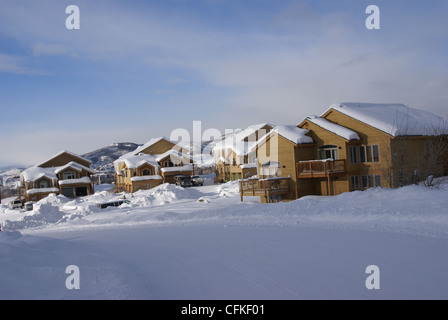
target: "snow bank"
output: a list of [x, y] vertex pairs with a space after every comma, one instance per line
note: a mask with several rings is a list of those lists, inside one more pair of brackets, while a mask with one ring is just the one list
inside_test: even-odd
[[148, 190], [141, 190], [133, 194], [131, 207], [143, 207], [156, 206], [168, 204], [176, 202], [187, 199], [194, 199], [196, 200], [199, 196], [199, 194], [190, 189], [185, 189], [181, 187], [171, 184], [166, 183], [155, 188]]

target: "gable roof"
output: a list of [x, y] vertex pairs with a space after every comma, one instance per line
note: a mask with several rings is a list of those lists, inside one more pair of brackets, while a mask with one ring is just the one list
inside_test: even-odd
[[57, 180], [57, 177], [54, 171], [54, 168], [42, 168], [37, 166], [33, 166], [23, 171], [20, 175], [24, 182], [33, 182], [45, 177], [52, 180]]
[[76, 162], [72, 161], [63, 166], [57, 168], [53, 171], [57, 174], [68, 168], [71, 168], [77, 171], [82, 172], [82, 170], [83, 170], [90, 173], [95, 173], [95, 171], [91, 169]]
[[333, 109], [361, 122], [386, 133], [394, 137], [401, 136], [420, 136], [448, 134], [448, 123], [441, 117], [432, 113], [422, 110], [411, 108], [403, 104], [358, 103], [348, 102], [332, 104], [322, 115], [324, 119]]
[[308, 121], [320, 127], [341, 137], [347, 140], [360, 140], [360, 139], [359, 135], [355, 132], [347, 128], [340, 125], [327, 120], [327, 119], [315, 116], [309, 116], [311, 117], [307, 117], [304, 121]]
[[92, 163], [91, 161], [80, 156], [72, 152], [65, 150], [63, 150], [61, 151], [50, 158], [44, 162], [36, 166], [41, 167], [45, 165], [55, 159], [65, 154], [71, 155], [70, 156], [87, 163], [90, 165]]
[[149, 154], [143, 153], [143, 151], [163, 140], [171, 143], [173, 147], [177, 145], [163, 137], [153, 138], [143, 145], [138, 147], [133, 151], [123, 155], [114, 161], [114, 166], [116, 173], [119, 173], [119, 163], [125, 163], [126, 167], [130, 169], [136, 169], [140, 167], [145, 164], [148, 164], [156, 168], [160, 168], [158, 162], [168, 157], [180, 159], [185, 162], [190, 162], [191, 158], [189, 155], [170, 149], [165, 152], [161, 154]]
[[269, 137], [274, 133], [282, 137], [287, 140], [296, 145], [301, 144], [310, 144], [314, 143], [313, 139], [306, 135], [309, 131], [309, 130], [298, 127], [294, 125], [278, 125], [273, 127], [271, 131], [259, 139], [256, 144], [252, 147], [251, 151], [255, 149], [258, 146], [264, 143], [267, 139]]
[[[266, 123], [262, 123], [260, 124], [252, 125], [244, 129], [235, 131], [229, 134], [226, 134], [224, 138], [215, 145], [212, 150], [213, 153], [220, 153], [225, 150], [233, 150], [237, 156], [247, 155], [254, 147], [258, 143], [257, 138], [248, 140], [253, 134], [257, 134], [262, 129], [266, 127], [269, 128], [269, 132], [273, 127], [273, 125]], [[215, 158], [219, 155], [215, 154]]]

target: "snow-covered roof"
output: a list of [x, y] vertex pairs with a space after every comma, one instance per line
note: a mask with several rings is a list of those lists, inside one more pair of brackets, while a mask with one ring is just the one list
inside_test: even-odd
[[75, 179], [61, 180], [59, 181], [59, 185], [67, 185], [84, 184], [90, 184], [91, 182], [90, 178], [88, 177], [83, 177], [79, 179]]
[[153, 155], [145, 154], [138, 154], [140, 155], [136, 155], [128, 157], [122, 160], [126, 165], [128, 169], [135, 169], [145, 164], [149, 164], [155, 167], [159, 167], [158, 163]]
[[313, 143], [312, 137], [306, 136], [309, 130], [300, 128], [294, 125], [278, 125], [273, 127], [271, 131], [259, 139], [256, 144], [253, 145], [251, 151], [255, 150], [256, 146], [265, 139], [273, 133], [276, 133], [286, 139], [296, 144], [306, 144]]
[[45, 177], [52, 180], [57, 180], [57, 177], [54, 168], [43, 168], [36, 166], [24, 170], [21, 174], [21, 178], [26, 182], [33, 182], [42, 178]]
[[133, 182], [143, 181], [154, 180], [163, 180], [163, 178], [159, 175], [153, 175], [149, 176], [144, 176], [132, 177], [130, 180]]
[[59, 167], [54, 170], [55, 173], [58, 174], [64, 170], [68, 168], [71, 168], [77, 171], [81, 172], [83, 170], [92, 173], [94, 173], [95, 172], [91, 169], [76, 162], [74, 162], [72, 161], [63, 166]]
[[[42, 168], [37, 166], [31, 167], [23, 171], [20, 176], [23, 181], [28, 182], [33, 182], [45, 177], [52, 180], [58, 180], [57, 174], [68, 168], [74, 169], [80, 172], [84, 170], [90, 173], [94, 173], [94, 171], [89, 168], [79, 164], [75, 162], [71, 162], [63, 166], [48, 168]], [[84, 177], [83, 179], [91, 181], [89, 177]]]
[[183, 162], [189, 162], [191, 159], [192, 158], [188, 155], [180, 152], [176, 150], [171, 149], [166, 152], [162, 154], [156, 156], [155, 159], [156, 161], [160, 161], [169, 156], [171, 157], [169, 158], [174, 158], [182, 161]]
[[315, 116], [311, 116], [306, 119], [309, 121], [324, 129], [325, 129], [337, 135], [342, 137], [347, 140], [360, 140], [360, 139], [357, 133], [347, 128], [332, 122], [328, 121], [327, 119]]
[[145, 164], [149, 164], [157, 168], [161, 167], [157, 163], [162, 160], [168, 156], [181, 160], [183, 162], [190, 162], [191, 158], [188, 154], [180, 153], [177, 150], [171, 149], [167, 151], [162, 154], [156, 154], [152, 155], [144, 153], [141, 153], [145, 150], [158, 142], [165, 139], [163, 136], [158, 138], [154, 138], [149, 141], [143, 145], [139, 147], [133, 151], [126, 154], [117, 159], [114, 163], [115, 170], [118, 174], [119, 170], [119, 163], [125, 163], [127, 167], [131, 169], [135, 169]]
[[155, 144], [160, 141], [166, 138], [162, 137], [158, 137], [160, 138], [153, 138], [141, 146], [140, 146], [133, 151], [130, 152], [120, 157], [119, 159], [123, 159], [140, 154], [141, 152]]
[[290, 141], [296, 144], [302, 144], [313, 143], [313, 141], [311, 137], [305, 135], [309, 132], [309, 130], [303, 129], [293, 125], [278, 125], [280, 126], [275, 126], [272, 131], [276, 133]]
[[224, 139], [217, 143], [213, 149], [213, 153], [218, 153], [229, 149], [234, 151], [237, 156], [241, 156], [246, 155], [251, 151], [258, 142], [257, 140], [253, 139], [249, 139], [249, 137], [266, 126], [273, 127], [271, 124], [265, 123], [260, 123], [262, 124], [253, 125], [246, 128], [247, 129], [238, 130], [230, 134], [227, 134]]
[[411, 108], [403, 104], [391, 104], [361, 103], [345, 102], [331, 105], [327, 111], [322, 116], [329, 112], [332, 109], [342, 113], [375, 128], [393, 136], [405, 136], [414, 135], [418, 136], [448, 134], [448, 123], [441, 117], [432, 113], [422, 110]]
[[57, 188], [40, 188], [36, 189], [31, 189], [26, 191], [28, 195], [44, 193], [58, 193], [60, 190]]
[[171, 172], [179, 172], [192, 171], [193, 169], [192, 165], [188, 164], [187, 165], [176, 167], [169, 167], [163, 168], [160, 170], [164, 173]]

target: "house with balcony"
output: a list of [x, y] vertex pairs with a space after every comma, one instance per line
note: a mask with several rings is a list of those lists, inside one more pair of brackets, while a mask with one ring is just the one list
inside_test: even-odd
[[193, 163], [192, 159], [185, 149], [162, 137], [153, 139], [129, 153], [122, 156], [114, 162], [116, 181], [115, 191], [120, 192], [120, 191], [133, 192], [150, 189], [164, 183], [174, 183], [174, 177], [177, 175], [193, 175], [194, 171]]
[[61, 194], [69, 198], [75, 198], [89, 195], [94, 193], [93, 180], [94, 170], [90, 169], [91, 162], [69, 151], [62, 151], [43, 163], [25, 170], [21, 173], [18, 191], [19, 191], [19, 198], [26, 202], [31, 201], [38, 201], [46, 197], [52, 193]]
[[[306, 117], [297, 127], [306, 131], [305, 135], [312, 141], [291, 146], [286, 143], [285, 134], [278, 134], [275, 130], [262, 141], [256, 144], [256, 151], [258, 162], [258, 170], [262, 173], [257, 181], [242, 181], [240, 187], [241, 197], [251, 195], [250, 188], [264, 187], [266, 191], [261, 197], [261, 202], [276, 202], [282, 200], [292, 200], [307, 195], [335, 195], [350, 191], [363, 190], [374, 187], [384, 187], [391, 188], [422, 181], [429, 175], [440, 176], [445, 174], [448, 161], [448, 125], [441, 117], [428, 112], [411, 108], [400, 104], [345, 103], [331, 105], [322, 115]], [[275, 190], [275, 185], [263, 181], [267, 176], [289, 180], [288, 192], [283, 188], [281, 195]], [[270, 145], [271, 138], [277, 139], [278, 143]], [[295, 170], [290, 169], [293, 163]]]

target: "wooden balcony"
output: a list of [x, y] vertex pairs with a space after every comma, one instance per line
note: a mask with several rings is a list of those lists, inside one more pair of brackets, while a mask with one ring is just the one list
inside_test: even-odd
[[346, 160], [336, 160], [328, 159], [324, 160], [302, 161], [296, 163], [297, 174], [298, 178], [328, 178], [328, 177], [345, 175], [346, 171]]
[[269, 200], [271, 196], [275, 196], [290, 193], [290, 177], [275, 177], [273, 178], [259, 179], [255, 179], [239, 180], [239, 185], [241, 201], [243, 201], [243, 196], [265, 196]]

